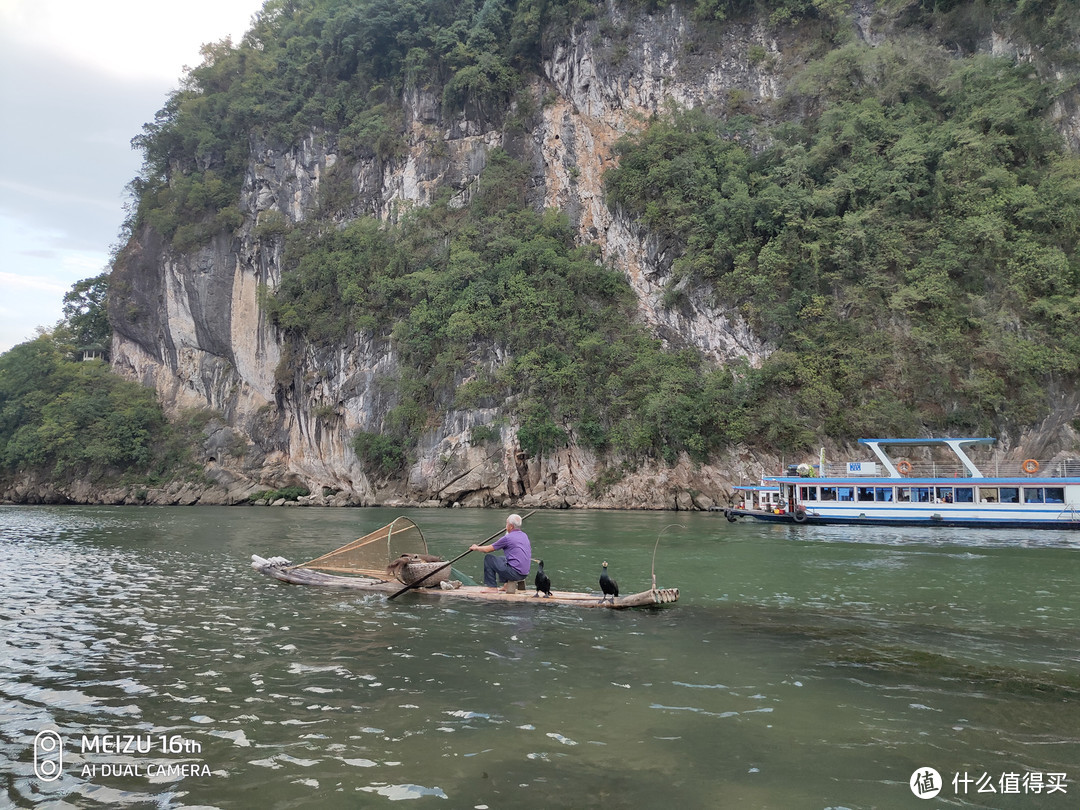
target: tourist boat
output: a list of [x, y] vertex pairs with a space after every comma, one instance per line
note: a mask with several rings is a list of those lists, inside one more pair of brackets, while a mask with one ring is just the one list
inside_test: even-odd
[[510, 603], [617, 609], [663, 605], [676, 602], [679, 596], [678, 588], [657, 588], [654, 575], [651, 588], [641, 592], [606, 598], [600, 593], [551, 590], [551, 596], [539, 595], [523, 581], [498, 590], [467, 584], [450, 578], [450, 562], [440, 561], [428, 554], [426, 542], [419, 527], [408, 518], [400, 517], [390, 523], [344, 546], [305, 563], [295, 564], [281, 557], [264, 558], [253, 554], [251, 565], [257, 571], [283, 583], [384, 594], [391, 598], [405, 592], [430, 597]]
[[[874, 459], [837, 465], [803, 463], [789, 467], [786, 475], [764, 476], [759, 486], [741, 487], [742, 505], [724, 511], [730, 521], [746, 516], [765, 521], [801, 523], [871, 525], [927, 525], [988, 528], [1080, 529], [1080, 459], [1059, 459], [1047, 464], [1031, 458], [1009, 468], [997, 463], [991, 475], [976, 467], [967, 450], [994, 444], [994, 438], [945, 438], [941, 439], [862, 439], [858, 442], [872, 452]], [[918, 447], [931, 449], [925, 460], [914, 461], [901, 457], [894, 461], [885, 448], [902, 451]], [[935, 459], [933, 450], [948, 451], [946, 461]]]

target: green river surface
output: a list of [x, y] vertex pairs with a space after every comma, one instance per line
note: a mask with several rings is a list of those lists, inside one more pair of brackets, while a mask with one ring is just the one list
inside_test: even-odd
[[[422, 526], [432, 552], [450, 558], [501, 529], [505, 511], [207, 507], [7, 507], [0, 513], [0, 805], [28, 808], [314, 808], [412, 806], [459, 808], [896, 808], [931, 807], [1080, 808], [1080, 533], [787, 526], [727, 521], [718, 513], [540, 511], [524, 524], [557, 589], [594, 591], [605, 558], [624, 594], [649, 588], [654, 552], [657, 585], [681, 589], [677, 605], [625, 611], [467, 602], [408, 594], [398, 597], [283, 585], [250, 569], [251, 554], [308, 560], [405, 514]], [[940, 774], [938, 797], [927, 800], [923, 778], [929, 767]], [[457, 566], [479, 580], [483, 556], [476, 552]]]

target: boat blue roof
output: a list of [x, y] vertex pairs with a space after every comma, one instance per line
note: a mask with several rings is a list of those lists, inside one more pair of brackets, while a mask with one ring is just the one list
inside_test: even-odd
[[950, 442], [979, 443], [994, 443], [997, 439], [990, 437], [974, 437], [972, 438], [937, 438], [923, 439], [901, 438], [880, 438], [858, 439], [859, 444], [868, 444], [872, 443], [896, 445], [920, 445], [924, 446], [933, 445], [944, 445]]
[[805, 477], [780, 475], [767, 477], [767, 481], [774, 481], [780, 484], [876, 486], [996, 486], [1010, 484], [1020, 486], [1053, 486], [1074, 485], [1080, 482], [1080, 477], [1034, 477], [1030, 476], [996, 477], [903, 477], [839, 476]]

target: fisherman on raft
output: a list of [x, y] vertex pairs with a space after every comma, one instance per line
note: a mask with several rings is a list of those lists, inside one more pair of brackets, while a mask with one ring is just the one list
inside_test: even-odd
[[[507, 582], [515, 582], [526, 579], [529, 573], [531, 564], [531, 544], [527, 535], [521, 530], [522, 518], [515, 513], [507, 518], [505, 535], [490, 545], [483, 546], [474, 544], [470, 547], [470, 551], [480, 551], [485, 553], [484, 565], [484, 585], [490, 588], [497, 588]], [[504, 550], [504, 556], [495, 555], [491, 553], [499, 549]]]

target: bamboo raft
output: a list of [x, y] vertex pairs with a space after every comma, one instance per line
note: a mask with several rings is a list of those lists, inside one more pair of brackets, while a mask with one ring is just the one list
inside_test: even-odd
[[[655, 588], [637, 593], [602, 600], [602, 594], [553, 590], [551, 597], [536, 596], [535, 591], [519, 590], [508, 592], [502, 590], [494, 591], [482, 586], [461, 585], [460, 587], [418, 587], [410, 592], [431, 597], [523, 604], [566, 605], [574, 607], [620, 609], [660, 605], [677, 602], [679, 595], [678, 588]], [[252, 554], [252, 567], [260, 573], [287, 584], [312, 586], [346, 590], [392, 594], [401, 589], [401, 583], [397, 580], [372, 576], [341, 576], [296, 566], [280, 558], [267, 559]]]
[[391, 599], [405, 591], [402, 586], [414, 585], [410, 592], [429, 596], [497, 602], [549, 604], [620, 609], [676, 603], [679, 593], [677, 588], [655, 588], [655, 575], [651, 590], [612, 598], [596, 593], [553, 591], [551, 596], [536, 596], [536, 592], [525, 589], [525, 582], [513, 583], [515, 589], [500, 590], [448, 580], [454, 560], [448, 562], [429, 554], [426, 541], [420, 528], [408, 518], [398, 517], [389, 524], [341, 547], [304, 563], [296, 564], [281, 557], [265, 558], [252, 554], [252, 568], [276, 580], [289, 584], [388, 594]]

